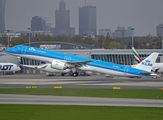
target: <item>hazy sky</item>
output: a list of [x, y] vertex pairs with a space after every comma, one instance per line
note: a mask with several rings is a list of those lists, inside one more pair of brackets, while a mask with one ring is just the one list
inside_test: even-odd
[[[156, 35], [156, 26], [161, 23], [163, 23], [163, 0], [86, 0], [88, 5], [96, 6], [97, 8], [97, 32], [98, 34], [98, 29], [110, 29], [113, 31], [112, 32], [116, 30], [118, 26], [122, 26], [126, 28], [126, 29], [131, 26], [131, 27], [135, 28], [134, 33], [137, 36], [141, 36], [146, 35], [150, 33], [153, 35]], [[26, 30], [30, 27], [30, 23], [33, 16], [40, 16], [48, 22], [53, 24], [51, 25], [55, 28], [55, 10], [59, 8], [59, 1], [61, 0], [6, 0], [6, 12], [5, 10], [6, 29], [15, 30], [15, 31]], [[78, 15], [78, 8], [84, 6], [85, 4], [85, 0], [65, 0], [67, 9], [70, 10], [70, 27], [75, 27], [76, 34], [78, 34]]]

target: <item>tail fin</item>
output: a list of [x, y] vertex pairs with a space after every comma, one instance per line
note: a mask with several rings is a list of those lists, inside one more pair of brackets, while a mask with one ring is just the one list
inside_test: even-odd
[[134, 48], [133, 46], [132, 49], [135, 59], [139, 62], [138, 63], [142, 62], [142, 61], [139, 55]]
[[135, 68], [146, 71], [151, 72], [152, 67], [156, 60], [159, 54], [160, 53], [153, 52], [152, 54], [145, 59], [140, 63], [135, 66], [134, 68]]

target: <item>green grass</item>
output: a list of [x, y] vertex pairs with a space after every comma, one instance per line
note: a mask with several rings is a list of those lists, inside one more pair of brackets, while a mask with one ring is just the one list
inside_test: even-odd
[[[35, 95], [47, 95], [64, 96], [77, 96], [94, 97], [101, 97], [118, 98], [132, 98], [155, 99], [163, 99], [163, 90], [153, 89], [148, 90], [146, 89], [122, 89], [118, 90], [108, 89], [96, 89], [98, 88], [93, 89], [77, 88], [64, 88], [60, 89], [48, 88], [38, 88], [34, 89], [18, 88], [1, 88], [0, 90], [0, 94], [18, 94]], [[157, 98], [157, 96], [160, 96], [160, 98]]]
[[137, 107], [112, 107], [102, 106], [104, 107], [96, 106], [68, 106], [48, 105], [4, 105], [0, 104], [0, 120], [163, 120], [163, 108]]

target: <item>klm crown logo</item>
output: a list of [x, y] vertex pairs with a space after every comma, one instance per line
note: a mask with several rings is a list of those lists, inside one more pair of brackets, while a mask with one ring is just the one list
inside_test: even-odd
[[146, 60], [144, 61], [146, 62], [142, 62], [142, 65], [148, 66], [152, 66], [154, 65], [150, 62], [152, 61]]

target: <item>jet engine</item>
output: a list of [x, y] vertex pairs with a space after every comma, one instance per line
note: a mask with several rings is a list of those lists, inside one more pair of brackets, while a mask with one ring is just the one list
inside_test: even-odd
[[65, 63], [60, 61], [57, 61], [53, 60], [51, 64], [51, 68], [59, 70], [66, 70], [66, 68], [67, 68]]

